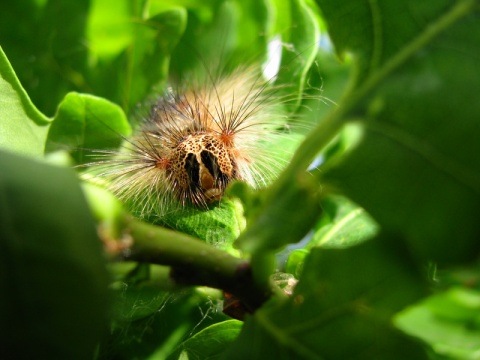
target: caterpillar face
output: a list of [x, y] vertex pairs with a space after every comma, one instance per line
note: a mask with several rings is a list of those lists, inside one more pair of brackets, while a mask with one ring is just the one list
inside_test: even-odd
[[231, 155], [227, 146], [221, 139], [213, 135], [207, 134], [201, 134], [197, 135], [189, 135], [183, 140], [178, 145], [172, 152], [170, 166], [167, 170], [167, 175], [173, 183], [177, 183], [180, 188], [181, 197], [188, 197], [194, 203], [208, 203], [215, 200], [220, 200], [226, 187], [231, 180], [236, 178], [237, 171], [235, 167], [234, 159]]
[[266, 185], [281, 167], [276, 152], [269, 152], [269, 145], [278, 139], [280, 126], [278, 119], [282, 117], [271, 95], [267, 90], [267, 82], [259, 80], [259, 76], [250, 69], [242, 69], [214, 82], [192, 84], [184, 91], [169, 91], [154, 104], [149, 115], [126, 145], [126, 151], [112, 152], [112, 157], [96, 165], [102, 169], [98, 175], [106, 178], [110, 189], [118, 196], [133, 204], [143, 214], [154, 212], [161, 213], [176, 204], [183, 206], [190, 204], [199, 207], [205, 207], [210, 203], [221, 199], [228, 184], [234, 180], [243, 180], [255, 188]]

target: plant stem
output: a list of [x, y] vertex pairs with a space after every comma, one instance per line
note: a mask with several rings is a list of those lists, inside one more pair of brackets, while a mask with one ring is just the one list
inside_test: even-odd
[[351, 90], [344, 98], [339, 107], [322, 121], [310, 134], [304, 141], [294, 155], [289, 165], [272, 187], [269, 192], [269, 196], [275, 197], [291, 184], [291, 179], [296, 178], [297, 174], [303, 173], [320, 150], [325, 147], [348, 121], [347, 115], [360, 103], [360, 101], [373, 92], [375, 88], [393, 72], [399, 68], [420, 50], [453, 24], [473, 10], [476, 4], [476, 0], [459, 0], [447, 13], [435, 22], [426, 27], [424, 31], [417, 37], [389, 59], [360, 86]]
[[254, 282], [251, 268], [249, 262], [231, 255], [199, 240], [184, 234], [146, 223], [130, 217], [126, 222], [125, 231], [134, 239], [126, 258], [130, 260], [172, 266], [171, 276], [178, 284], [187, 285], [200, 285], [221, 289], [232, 294], [242, 302], [249, 311], [253, 312], [267, 300], [271, 294], [271, 289], [267, 286], [261, 287]]

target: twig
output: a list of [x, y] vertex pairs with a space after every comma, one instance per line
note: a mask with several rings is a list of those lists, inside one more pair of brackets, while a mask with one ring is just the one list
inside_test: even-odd
[[252, 313], [262, 305], [271, 295], [271, 289], [267, 286], [255, 283], [252, 274], [250, 263], [246, 260], [235, 257], [208, 244], [187, 235], [143, 222], [130, 217], [126, 220], [124, 230], [132, 239], [131, 247], [124, 250], [124, 259], [129, 260], [172, 266], [171, 276], [176, 283], [184, 285], [192, 285], [207, 286], [220, 289], [232, 294], [242, 302], [246, 307]]

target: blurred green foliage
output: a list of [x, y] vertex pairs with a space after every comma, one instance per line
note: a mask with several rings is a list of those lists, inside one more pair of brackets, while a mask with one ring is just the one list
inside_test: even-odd
[[[435, 2], [344, 0], [339, 2], [303, 0], [181, 0], [81, 0], [25, 0], [0, 4], [0, 233], [1, 351], [21, 358], [216, 359], [274, 358], [295, 359], [420, 359], [427, 358], [478, 359], [479, 294], [480, 182], [480, 88], [479, 7], [475, 0], [440, 0]], [[164, 91], [166, 86], [218, 67], [227, 70], [243, 64], [264, 64], [271, 60], [267, 45], [276, 44], [282, 59], [277, 79], [295, 101], [285, 108], [293, 115], [291, 137], [299, 148], [281, 178], [266, 190], [256, 193], [238, 183], [229, 193], [241, 200], [228, 200], [209, 211], [181, 212], [160, 221], [165, 225], [194, 235], [228, 252], [251, 256], [259, 279], [269, 277], [274, 254], [288, 246], [286, 265], [277, 264], [300, 280], [291, 297], [275, 296], [243, 324], [220, 314], [220, 292], [199, 288], [179, 289], [170, 281], [167, 267], [127, 263], [108, 264], [101, 251], [91, 215], [72, 170], [48, 165], [43, 155], [67, 149], [74, 163], [84, 163], [84, 148], [107, 149], [118, 146], [144, 111], [137, 105]], [[115, 202], [101, 200], [92, 206], [95, 217], [115, 223], [114, 214], [123, 213]], [[277, 150], [292, 144], [272, 144]], [[317, 167], [306, 169], [315, 159]]]

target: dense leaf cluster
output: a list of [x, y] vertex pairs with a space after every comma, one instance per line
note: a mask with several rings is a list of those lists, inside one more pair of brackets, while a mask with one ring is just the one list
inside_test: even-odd
[[[130, 0], [28, 0], [0, 5], [0, 334], [0, 352], [20, 358], [223, 359], [414, 359], [433, 358], [478, 359], [480, 351], [480, 275], [479, 271], [480, 207], [480, 79], [480, 8], [475, 0], [438, 1], [352, 0], [212, 0], [206, 1]], [[272, 144], [272, 149], [298, 148], [287, 167], [272, 185], [256, 194], [242, 184], [234, 184], [224, 202], [207, 211], [188, 209], [145, 224], [131, 218], [126, 209], [102, 189], [81, 183], [71, 165], [90, 162], [86, 149], [113, 149], [132, 133], [131, 119], [145, 115], [137, 105], [164, 91], [169, 83], [178, 83], [222, 60], [225, 70], [247, 63], [264, 63], [274, 39], [283, 56], [276, 83], [290, 92], [286, 113], [295, 113], [288, 144]], [[221, 314], [221, 291], [186, 284], [216, 286], [240, 296], [247, 306], [260, 307], [242, 323]], [[135, 244], [127, 261], [107, 261], [98, 236], [119, 239], [128, 231]], [[268, 282], [276, 269], [294, 276], [299, 281], [290, 297]], [[308, 126], [294, 126], [298, 118]], [[237, 269], [247, 269], [240, 278]]]

